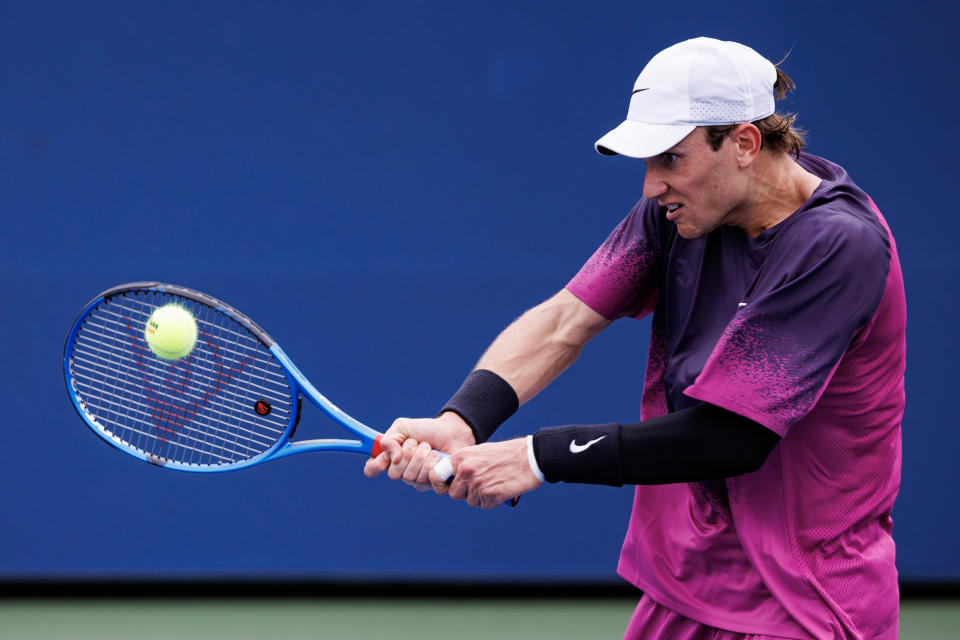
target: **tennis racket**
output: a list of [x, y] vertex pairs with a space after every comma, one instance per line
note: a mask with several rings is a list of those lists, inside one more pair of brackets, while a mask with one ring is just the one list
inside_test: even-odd
[[[208, 295], [179, 286], [154, 282], [137, 282], [111, 288], [93, 299], [79, 314], [67, 338], [64, 353], [64, 373], [67, 390], [76, 411], [95, 434], [119, 450], [159, 467], [192, 472], [221, 472], [234, 470], [299, 453], [319, 451], [340, 451], [379, 456], [381, 434], [343, 412], [313, 386], [269, 335], [243, 313]], [[198, 335], [193, 351], [178, 361], [159, 359], [144, 341], [144, 325], [154, 309], [173, 302], [187, 308], [197, 321]], [[300, 418], [304, 395], [357, 439], [318, 439], [290, 442]]]

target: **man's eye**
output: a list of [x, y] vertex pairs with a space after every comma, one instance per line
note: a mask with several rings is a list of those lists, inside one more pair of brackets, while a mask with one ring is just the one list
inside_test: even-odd
[[670, 153], [662, 153], [660, 157], [662, 164], [669, 166], [673, 164], [678, 157], [676, 154]]

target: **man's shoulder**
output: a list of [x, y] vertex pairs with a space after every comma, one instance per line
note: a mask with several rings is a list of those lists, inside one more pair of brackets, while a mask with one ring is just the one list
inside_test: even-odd
[[888, 254], [890, 246], [889, 233], [874, 208], [868, 195], [861, 189], [844, 173], [824, 179], [807, 203], [790, 218], [784, 230], [792, 245], [802, 245], [830, 250], [839, 249], [869, 255], [876, 253]]
[[787, 233], [777, 238], [776, 255], [771, 255], [773, 263], [778, 266], [777, 272], [788, 274], [790, 278], [810, 278], [826, 287], [853, 280], [866, 290], [881, 292], [891, 263], [890, 245], [882, 231], [865, 220], [839, 212], [826, 209], [819, 212], [810, 211], [806, 216], [798, 217]]
[[876, 218], [872, 220], [868, 217], [851, 215], [849, 211], [826, 206], [805, 212], [797, 217], [777, 244], [791, 253], [805, 252], [810, 259], [820, 260], [830, 256], [851, 267], [858, 264], [865, 266], [869, 264], [885, 265], [890, 259], [890, 242], [888, 234]]

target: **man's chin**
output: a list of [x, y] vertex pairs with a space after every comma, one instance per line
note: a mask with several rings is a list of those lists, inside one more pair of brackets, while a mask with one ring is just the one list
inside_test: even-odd
[[719, 224], [706, 224], [692, 225], [683, 220], [673, 221], [680, 236], [687, 240], [694, 240], [708, 235], [720, 226]]
[[708, 231], [704, 231], [701, 229], [692, 227], [685, 225], [677, 225], [678, 235], [687, 240], [694, 240], [707, 235]]

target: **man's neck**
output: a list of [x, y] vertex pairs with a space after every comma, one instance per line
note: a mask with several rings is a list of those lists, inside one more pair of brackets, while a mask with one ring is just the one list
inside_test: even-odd
[[749, 237], [755, 237], [786, 219], [802, 206], [813, 194], [821, 179], [806, 170], [797, 163], [792, 155], [785, 153], [770, 153], [763, 151], [751, 168], [754, 172], [754, 179], [747, 207], [740, 217], [743, 222], [739, 225]]

